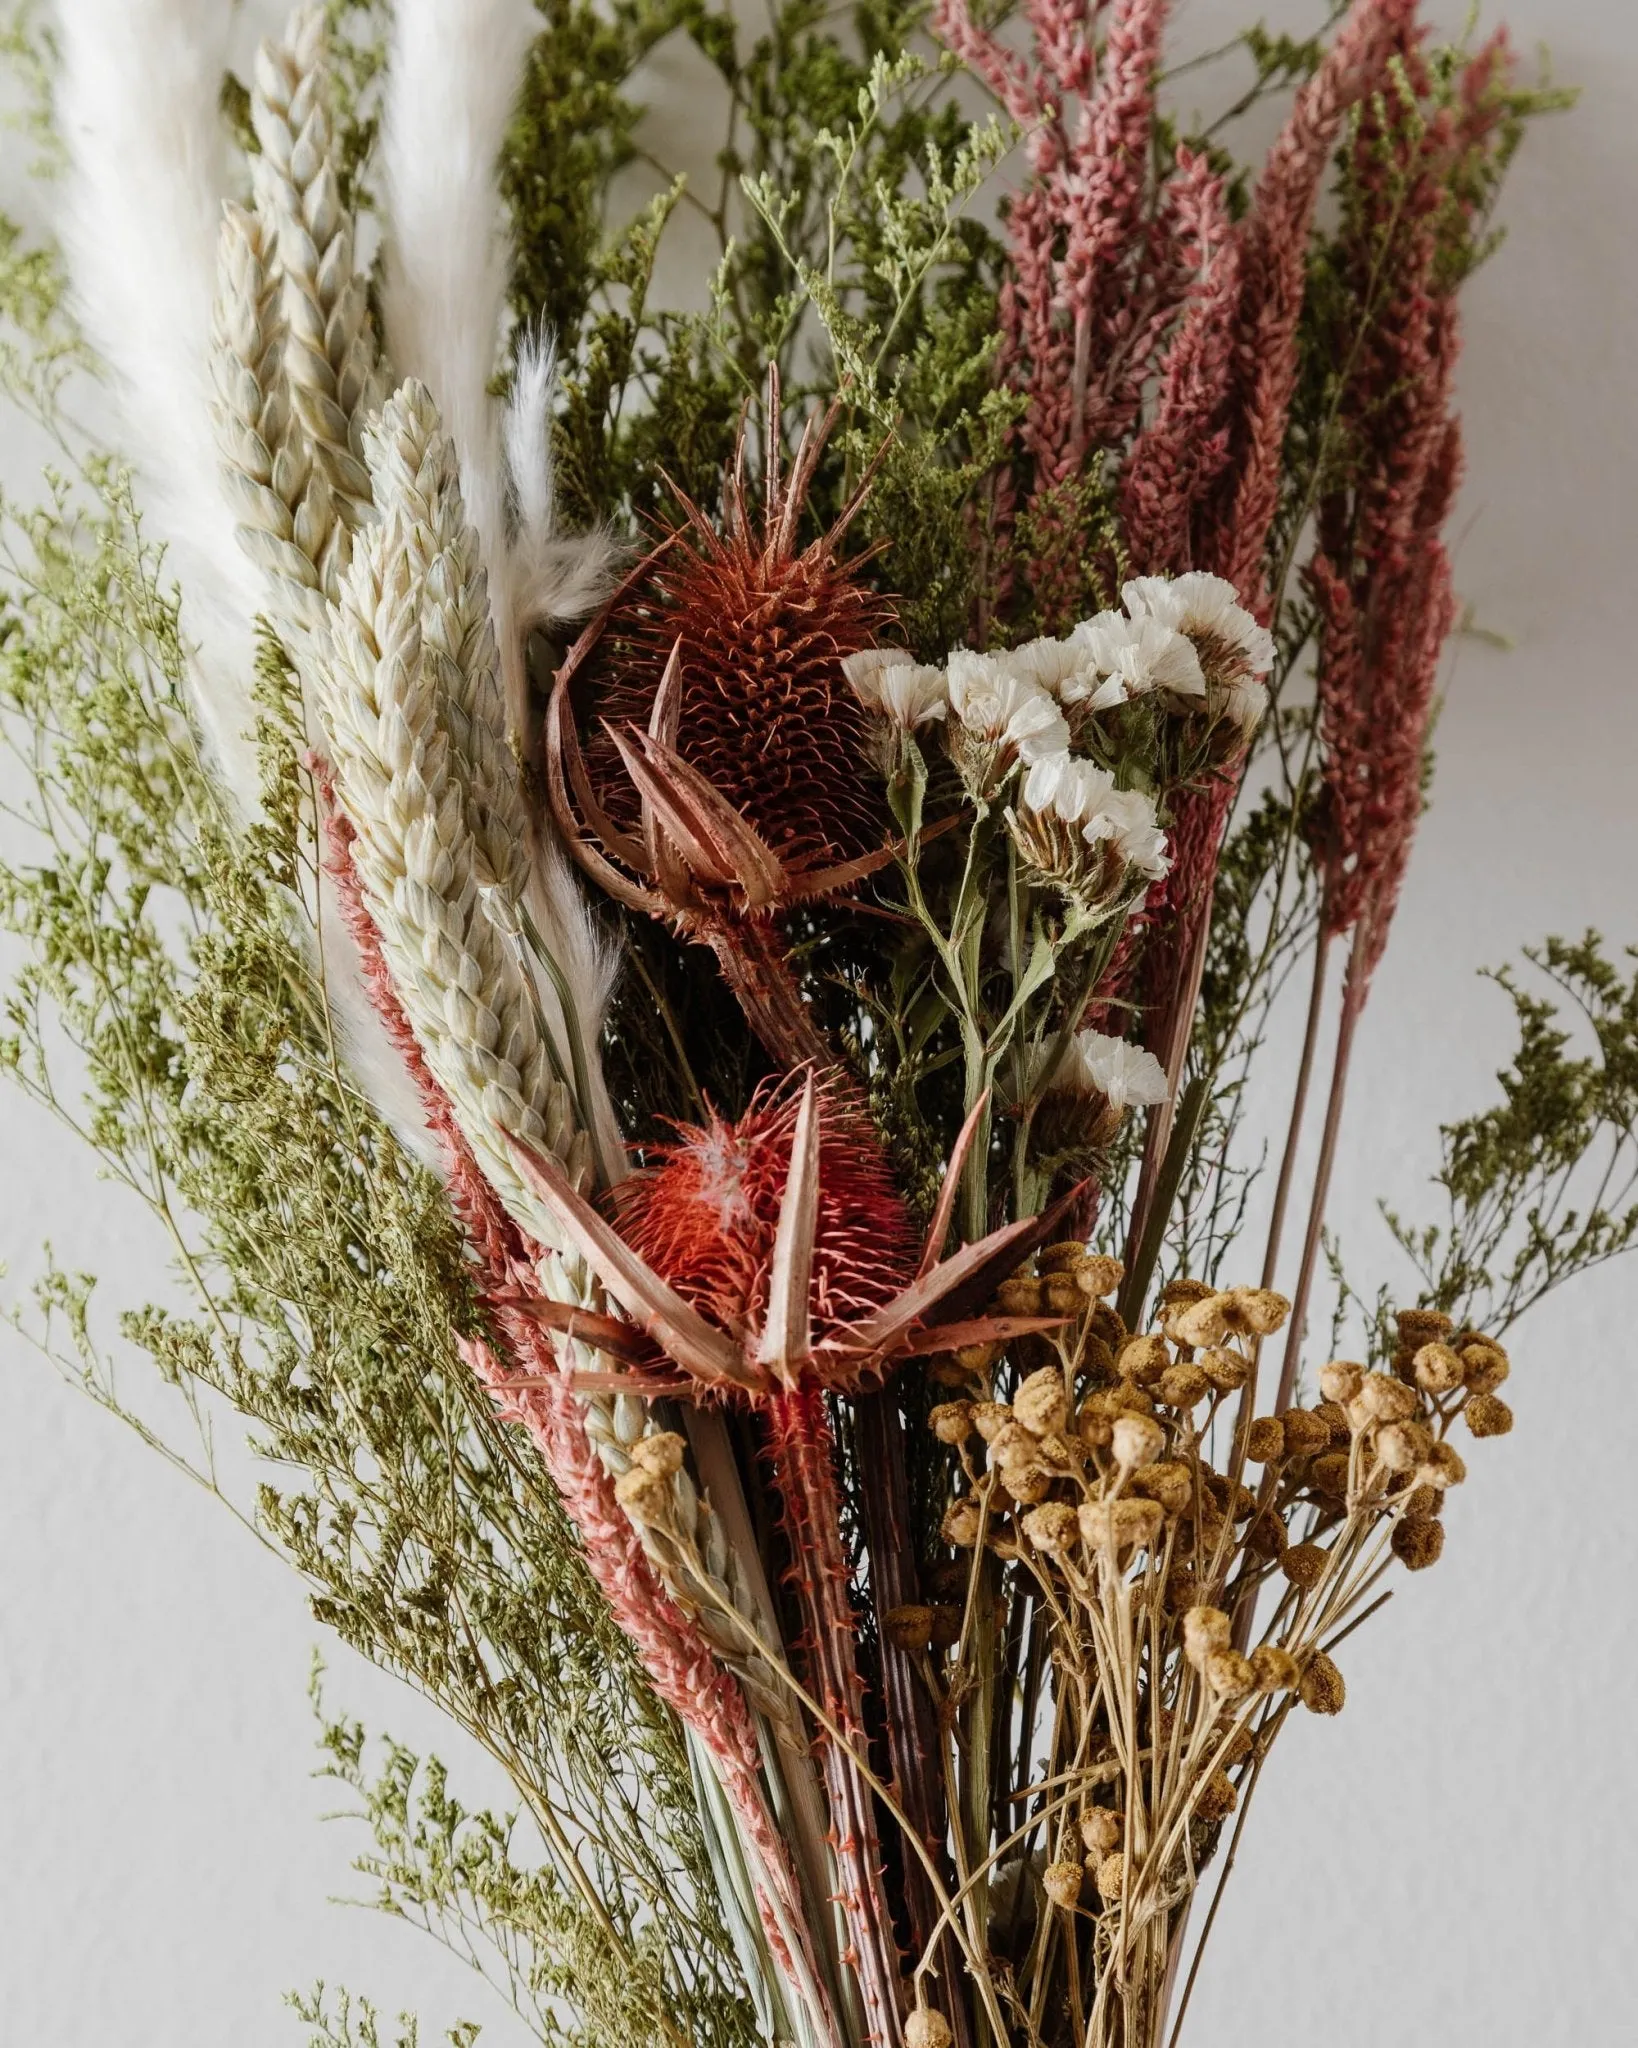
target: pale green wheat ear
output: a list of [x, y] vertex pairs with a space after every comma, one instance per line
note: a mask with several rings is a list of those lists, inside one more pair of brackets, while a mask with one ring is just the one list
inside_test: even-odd
[[[516, 950], [489, 913], [483, 895], [492, 870], [468, 823], [468, 792], [440, 715], [440, 659], [429, 659], [422, 631], [425, 561], [465, 527], [452, 452], [425, 389], [411, 384], [389, 401], [380, 419], [378, 446], [394, 452], [374, 473], [379, 521], [361, 533], [342, 586], [329, 657], [318, 668], [317, 686], [343, 807], [358, 832], [352, 856], [394, 984], [430, 1066], [497, 1194], [537, 1240], [552, 1245], [558, 1235], [517, 1172], [505, 1140], [510, 1133], [548, 1152], [578, 1176], [589, 1168], [589, 1143], [575, 1121], [569, 1088], [558, 1078], [532, 986]], [[434, 501], [449, 524], [441, 536], [425, 525], [425, 478], [441, 479]]]
[[362, 456], [363, 425], [385, 394], [365, 284], [355, 268], [355, 222], [342, 199], [323, 11], [308, 7], [294, 13], [281, 41], [265, 41], [257, 55], [249, 112], [261, 150], [249, 160], [255, 202], [251, 212], [229, 206], [222, 230], [212, 347], [219, 446], [239, 518], [238, 539], [270, 582], [275, 620], [298, 635], [323, 630], [325, 601], [337, 598], [351, 534], [371, 514], [370, 479]]

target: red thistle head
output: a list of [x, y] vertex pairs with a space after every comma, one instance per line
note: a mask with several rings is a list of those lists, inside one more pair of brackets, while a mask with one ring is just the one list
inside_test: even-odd
[[[719, 1328], [735, 1336], [761, 1329], [767, 1311], [777, 1231], [791, 1163], [802, 1090], [800, 1080], [764, 1086], [743, 1117], [732, 1123], [715, 1116], [704, 1127], [679, 1127], [678, 1142], [663, 1149], [650, 1167], [626, 1180], [614, 1194], [620, 1235], [650, 1269]], [[869, 1118], [846, 1085], [832, 1076], [817, 1089], [819, 1152], [810, 1300], [816, 1345], [887, 1306], [904, 1288], [917, 1266], [916, 1242]]]
[[630, 831], [637, 819], [637, 797], [607, 730], [647, 729], [661, 683], [675, 650], [676, 750], [753, 827], [787, 869], [821, 868], [849, 861], [880, 845], [885, 824], [878, 784], [867, 768], [868, 721], [842, 670], [843, 658], [893, 637], [893, 606], [859, 579], [860, 559], [843, 559], [839, 545], [852, 508], [827, 534], [798, 551], [796, 529], [826, 431], [822, 425], [805, 433], [788, 478], [770, 461], [759, 520], [748, 505], [741, 460], [728, 480], [721, 531], [691, 502], [654, 568], [609, 612], [593, 660], [589, 704], [600, 724], [585, 750], [596, 798], [614, 824]]

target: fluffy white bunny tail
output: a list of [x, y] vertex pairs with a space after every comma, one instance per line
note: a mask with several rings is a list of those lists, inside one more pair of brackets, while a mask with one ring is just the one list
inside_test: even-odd
[[556, 532], [551, 439], [551, 404], [555, 379], [554, 346], [544, 335], [528, 335], [518, 349], [503, 431], [512, 518], [506, 566], [510, 606], [518, 633], [524, 640], [536, 625], [582, 619], [597, 608], [611, 590], [618, 552], [611, 538], [603, 532], [567, 537]]
[[137, 467], [150, 528], [169, 548], [170, 568], [184, 591], [184, 627], [199, 651], [193, 680], [201, 724], [229, 792], [246, 815], [256, 807], [256, 777], [248, 684], [253, 670], [253, 622], [260, 600], [259, 579], [235, 541], [235, 519], [222, 482], [212, 426], [210, 352], [220, 213], [229, 180], [219, 102], [231, 13], [216, 0], [62, 0], [58, 115], [71, 160], [62, 226], [83, 327], [118, 382], [122, 442]]

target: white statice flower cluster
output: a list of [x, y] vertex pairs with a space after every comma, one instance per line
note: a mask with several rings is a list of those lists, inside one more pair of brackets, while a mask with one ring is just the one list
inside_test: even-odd
[[1149, 695], [1180, 717], [1205, 711], [1249, 735], [1266, 709], [1264, 677], [1275, 659], [1273, 639], [1240, 604], [1231, 583], [1201, 571], [1175, 577], [1137, 577], [1123, 585], [1123, 607], [1083, 621], [1063, 638], [1044, 637], [993, 654], [957, 649], [943, 667], [918, 663], [903, 650], [871, 649], [845, 658], [843, 670], [860, 701], [883, 722], [885, 741], [939, 723], [968, 785], [988, 797], [1017, 769], [1024, 771], [1014, 813], [1027, 853], [1067, 885], [1107, 894], [1131, 877], [1153, 882], [1166, 874], [1169, 860], [1153, 797], [1140, 790], [1118, 788], [1112, 775], [1074, 750], [1087, 721]]

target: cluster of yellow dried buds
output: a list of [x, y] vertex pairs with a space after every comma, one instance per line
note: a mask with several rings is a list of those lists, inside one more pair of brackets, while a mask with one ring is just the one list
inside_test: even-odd
[[[1236, 1805], [1245, 1774], [1296, 1701], [1320, 1715], [1341, 1711], [1343, 1678], [1326, 1647], [1372, 1586], [1387, 1544], [1413, 1570], [1439, 1557], [1444, 1494], [1466, 1475], [1448, 1431], [1459, 1416], [1476, 1437], [1504, 1432], [1512, 1419], [1495, 1392], [1509, 1368], [1499, 1345], [1431, 1310], [1403, 1312], [1391, 1372], [1333, 1360], [1319, 1374], [1318, 1401], [1254, 1419], [1250, 1412], [1259, 1344], [1285, 1324], [1290, 1304], [1271, 1290], [1172, 1282], [1149, 1331], [1129, 1332], [1109, 1302], [1123, 1278], [1119, 1264], [1072, 1244], [1052, 1246], [998, 1290], [994, 1314], [1065, 1317], [1061, 1331], [952, 1354], [935, 1371], [953, 1397], [932, 1408], [929, 1427], [956, 1454], [966, 1483], [946, 1510], [941, 1533], [957, 1552], [1018, 1568], [1049, 1620], [1049, 1650], [1073, 1753], [1056, 1756], [1043, 1776], [1064, 1785], [1039, 1878], [1044, 1897], [1062, 1911], [1120, 1911], [1122, 1927], [1170, 1908]], [[1272, 1582], [1280, 1596], [1263, 1640], [1252, 1643], [1257, 1594]]]

